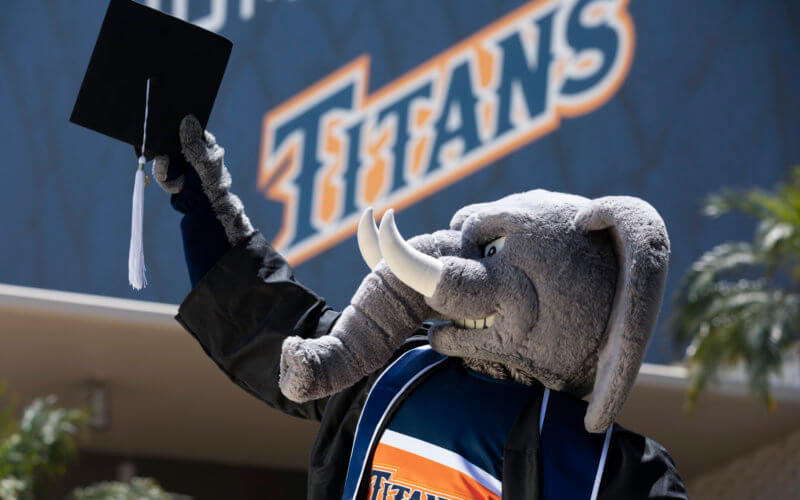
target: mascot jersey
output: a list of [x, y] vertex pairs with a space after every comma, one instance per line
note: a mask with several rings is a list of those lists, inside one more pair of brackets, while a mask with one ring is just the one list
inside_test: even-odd
[[[176, 318], [230, 379], [246, 391], [286, 414], [321, 421], [309, 461], [308, 499], [431, 500], [486, 498], [514, 500], [591, 499], [686, 499], [685, 489], [670, 456], [658, 443], [616, 425], [606, 435], [586, 433], [583, 429], [584, 403], [565, 394], [546, 391], [539, 384], [529, 387], [490, 379], [468, 372], [456, 358], [446, 358], [429, 348], [423, 338], [407, 342], [388, 365], [335, 395], [303, 403], [290, 402], [277, 386], [282, 342], [287, 336], [320, 337], [329, 333], [340, 314], [296, 280], [289, 266], [259, 232], [233, 247], [226, 243], [224, 231], [210, 208], [191, 199], [193, 179], [189, 176], [183, 194], [173, 197], [173, 206], [185, 214], [181, 224], [185, 252], [193, 288], [180, 307]], [[397, 373], [390, 369], [404, 366], [405, 360], [423, 363]], [[605, 467], [598, 466], [605, 444]], [[428, 332], [422, 327], [413, 339]], [[580, 493], [570, 492], [578, 484]]]
[[[365, 499], [450, 500], [461, 499], [498, 500], [502, 498], [503, 460], [506, 441], [523, 406], [531, 399], [540, 400], [539, 422], [540, 454], [551, 458], [542, 468], [542, 499], [596, 499], [612, 431], [600, 435], [587, 433], [582, 425], [585, 403], [565, 394], [543, 390], [540, 385], [529, 386], [487, 377], [465, 368], [460, 360], [437, 354], [428, 346], [420, 346], [404, 354], [380, 375], [371, 388], [358, 423], [343, 498], [354, 498], [369, 474], [368, 490]], [[395, 407], [391, 404], [404, 394], [408, 395]]]
[[423, 499], [430, 497], [448, 499], [462, 498], [500, 499], [501, 491], [503, 446], [516, 416], [533, 389], [520, 384], [488, 378], [466, 369], [453, 358], [444, 361], [428, 378], [424, 384], [413, 390], [389, 421], [376, 446], [371, 461], [369, 498], [402, 498], [418, 496]]

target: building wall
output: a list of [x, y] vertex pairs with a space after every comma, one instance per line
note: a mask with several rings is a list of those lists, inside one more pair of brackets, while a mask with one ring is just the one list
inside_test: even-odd
[[745, 456], [741, 457], [702, 476], [689, 484], [689, 492], [692, 500], [726, 500], [731, 499], [746, 500], [751, 499], [792, 500], [797, 499], [800, 494], [800, 429]]

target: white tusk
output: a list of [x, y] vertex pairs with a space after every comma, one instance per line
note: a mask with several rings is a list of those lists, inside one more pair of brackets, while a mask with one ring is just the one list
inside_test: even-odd
[[427, 297], [432, 297], [442, 274], [442, 265], [440, 261], [417, 250], [406, 243], [397, 229], [394, 220], [393, 210], [386, 211], [382, 219], [379, 232], [380, 249], [384, 259], [391, 270], [401, 281], [416, 291]]
[[372, 271], [382, 259], [379, 242], [379, 236], [378, 229], [375, 223], [373, 210], [371, 206], [363, 212], [360, 220], [357, 233], [357, 238], [359, 249], [364, 260]]

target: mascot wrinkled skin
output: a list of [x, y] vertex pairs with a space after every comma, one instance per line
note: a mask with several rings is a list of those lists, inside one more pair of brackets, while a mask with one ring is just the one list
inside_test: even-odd
[[537, 190], [466, 207], [455, 213], [449, 229], [403, 241], [395, 225], [392, 211], [387, 211], [378, 230], [374, 229], [371, 210], [364, 212], [358, 234], [363, 256], [375, 271], [364, 280], [330, 336], [309, 340], [290, 337], [284, 342], [281, 365], [281, 389], [288, 398], [302, 402], [336, 393], [384, 364], [422, 320], [432, 318], [447, 321], [431, 331], [429, 341], [438, 352], [463, 359], [472, 369], [497, 378], [511, 378], [527, 384], [536, 379], [548, 388], [584, 396], [594, 389], [584, 424], [590, 432], [604, 432], [619, 413], [634, 383], [660, 306], [670, 247], [662, 220], [651, 206], [633, 197], [610, 197], [592, 200], [576, 196]]
[[[455, 212], [448, 229], [404, 239], [398, 231], [393, 210], [387, 210], [377, 226], [371, 208], [363, 213], [356, 236], [363, 257], [370, 269], [347, 306], [327, 328], [316, 327], [316, 334], [293, 335], [300, 327], [288, 328], [282, 338], [270, 342], [276, 366], [263, 366], [261, 377], [270, 377], [282, 394], [263, 395], [253, 387], [265, 382], [247, 382], [215, 345], [225, 342], [198, 332], [215, 321], [200, 317], [193, 325], [189, 304], [184, 304], [178, 318], [235, 381], [269, 403], [287, 412], [328, 401], [320, 433], [349, 437], [345, 447], [352, 447], [353, 431], [344, 414], [330, 417], [332, 402], [358, 390], [365, 393], [414, 332], [428, 320], [427, 341], [436, 353], [460, 360], [464, 368], [484, 376], [530, 387], [542, 387], [581, 398], [590, 395], [581, 418], [587, 435], [606, 432], [613, 425], [633, 386], [659, 311], [669, 256], [669, 242], [663, 220], [649, 204], [635, 197], [612, 196], [595, 199], [534, 189], [492, 202], [469, 205]], [[234, 254], [246, 245], [252, 253], [257, 232], [253, 229], [238, 198], [230, 192], [231, 178], [223, 163], [223, 151], [192, 117], [185, 118], [180, 131], [184, 156], [194, 168], [202, 191]], [[673, 475], [656, 477], [653, 482], [671, 483], [656, 493], [653, 486], [643, 498], [684, 498], [683, 485], [664, 450], [664, 469]], [[188, 190], [188, 175], [167, 181], [168, 158], [158, 156], [152, 172], [163, 188], [176, 196]], [[546, 498], [542, 491], [551, 479], [541, 478], [546, 464], [536, 466], [533, 483], [514, 491], [528, 491], [525, 497]], [[208, 292], [223, 265], [218, 263], [196, 287], [186, 302]], [[509, 458], [503, 465], [503, 498], [517, 498], [506, 475], [530, 475], [530, 471], [509, 471]], [[257, 275], [265, 283], [263, 267], [287, 266], [270, 248]], [[341, 497], [342, 476], [326, 486], [341, 488], [330, 497]], [[309, 496], [327, 497], [314, 491], [315, 478], [309, 479]], [[659, 445], [642, 437], [643, 448]], [[636, 457], [646, 457], [653, 450], [641, 449]], [[507, 458], [514, 444], [505, 443]], [[416, 498], [401, 492], [395, 498]], [[258, 335], [245, 331], [243, 339]], [[190, 247], [184, 228], [188, 259]], [[312, 477], [317, 460], [312, 456]]]

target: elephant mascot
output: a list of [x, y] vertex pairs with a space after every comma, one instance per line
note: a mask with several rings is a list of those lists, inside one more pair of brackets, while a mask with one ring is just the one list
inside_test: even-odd
[[223, 150], [193, 117], [186, 117], [179, 128], [183, 154], [193, 169], [177, 177], [168, 177], [169, 159], [161, 155], [154, 163], [153, 174], [180, 212], [184, 247], [193, 287], [176, 318], [235, 383], [283, 413], [321, 421], [309, 462], [308, 493], [309, 499], [430, 500], [469, 499], [603, 499], [686, 498], [685, 488], [668, 453], [659, 444], [614, 423], [634, 383], [660, 308], [669, 254], [669, 243], [663, 220], [649, 204], [635, 197], [613, 196], [596, 199], [539, 190], [510, 195], [497, 201], [466, 206], [455, 213], [448, 228], [405, 240], [398, 231], [392, 210], [386, 211], [378, 227], [369, 208], [364, 212], [358, 230], [359, 247], [369, 270], [344, 311], [333, 311], [321, 298], [296, 281], [290, 267], [248, 220], [239, 198], [230, 192], [231, 178], [223, 162]]

